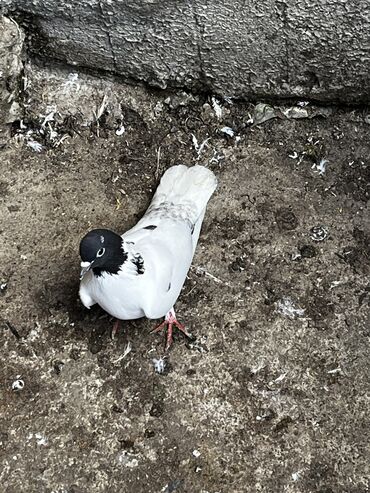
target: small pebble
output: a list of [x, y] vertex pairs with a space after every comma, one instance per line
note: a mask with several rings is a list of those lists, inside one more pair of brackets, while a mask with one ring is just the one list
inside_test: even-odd
[[12, 390], [15, 391], [19, 391], [23, 389], [25, 385], [23, 380], [18, 377], [12, 384]]

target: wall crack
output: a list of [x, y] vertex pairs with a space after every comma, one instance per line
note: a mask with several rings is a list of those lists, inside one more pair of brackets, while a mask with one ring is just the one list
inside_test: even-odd
[[197, 52], [199, 71], [199, 79], [202, 84], [207, 84], [207, 78], [206, 73], [204, 67], [204, 62], [202, 54], [202, 48], [204, 45], [204, 36], [205, 26], [201, 23], [199, 14], [198, 14], [194, 0], [190, 0], [189, 3], [193, 18], [195, 26], [195, 35]]
[[106, 19], [103, 7], [101, 1], [99, 0], [98, 3], [99, 10], [102, 17], [102, 19], [104, 23], [104, 30], [107, 40], [111, 53], [113, 63], [113, 67], [114, 71], [118, 73], [119, 72], [118, 68], [117, 59], [110, 32], [109, 26], [110, 22], [108, 23]]
[[285, 57], [285, 73], [286, 83], [289, 84], [290, 82], [290, 57], [289, 34], [289, 30], [288, 9], [288, 5], [283, 1], [276, 1], [276, 6], [278, 11], [278, 15], [283, 25], [284, 35]]

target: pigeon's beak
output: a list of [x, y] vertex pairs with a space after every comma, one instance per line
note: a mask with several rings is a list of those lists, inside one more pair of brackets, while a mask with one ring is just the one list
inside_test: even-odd
[[81, 265], [80, 280], [82, 280], [85, 275], [90, 269], [93, 263], [94, 262], [81, 262], [80, 267]]

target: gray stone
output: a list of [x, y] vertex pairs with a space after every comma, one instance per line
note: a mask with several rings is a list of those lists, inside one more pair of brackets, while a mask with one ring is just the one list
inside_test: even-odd
[[325, 101], [357, 102], [370, 100], [368, 88], [370, 84], [369, 60], [370, 56], [370, 3], [366, 0], [277, 0], [273, 2], [255, 2], [251, 0], [197, 0], [164, 2], [160, 0], [148, 0], [117, 2], [109, 0], [82, 0], [78, 2], [43, 0], [13, 0], [13, 7], [19, 19], [25, 21], [28, 26], [31, 50], [35, 54], [80, 66], [110, 71], [122, 75], [125, 80], [141, 81], [162, 88], [170, 87], [203, 90], [237, 98], [284, 97], [310, 98]]

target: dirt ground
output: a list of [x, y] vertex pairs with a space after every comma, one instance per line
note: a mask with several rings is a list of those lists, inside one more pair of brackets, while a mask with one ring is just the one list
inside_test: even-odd
[[[9, 144], [0, 151], [1, 262], [0, 481], [3, 493], [283, 493], [364, 493], [369, 490], [369, 437], [370, 173], [369, 117], [366, 110], [298, 106], [289, 114], [311, 118], [290, 118], [277, 109], [184, 93], [152, 92], [112, 80], [27, 64], [22, 101], [25, 119], [15, 122]], [[154, 361], [163, 357], [164, 337], [148, 333], [155, 323], [145, 319], [124, 323], [115, 341], [109, 337], [113, 321], [98, 308], [87, 311], [78, 300], [79, 268], [78, 246], [81, 238], [90, 228], [105, 227], [124, 233], [144, 213], [163, 170], [177, 163], [204, 164], [217, 174], [220, 185], [209, 205], [193, 265], [176, 307], [178, 316], [198, 339], [192, 344], [178, 335], [161, 374], [155, 371]], [[274, 110], [278, 117], [256, 125]]]

